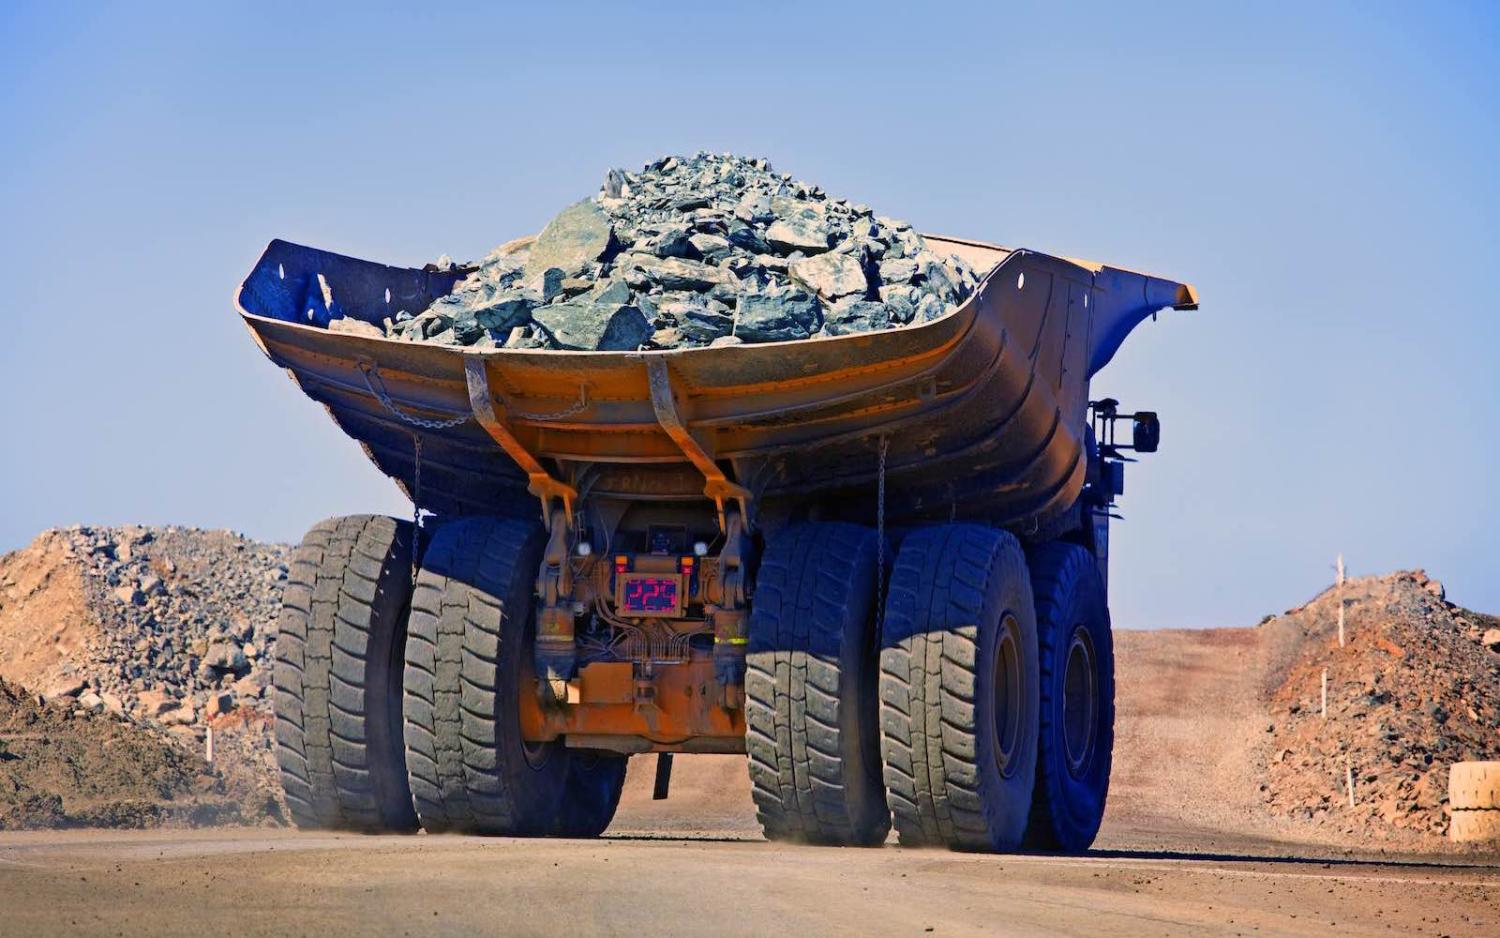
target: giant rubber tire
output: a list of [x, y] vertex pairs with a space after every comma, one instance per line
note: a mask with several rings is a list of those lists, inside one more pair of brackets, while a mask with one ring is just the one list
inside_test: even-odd
[[[1028, 559], [1037, 615], [1041, 676], [1040, 732], [1036, 784], [1025, 843], [1028, 848], [1048, 851], [1083, 852], [1094, 842], [1103, 816], [1111, 771], [1114, 724], [1114, 661], [1111, 630], [1104, 587], [1093, 554], [1083, 546], [1051, 541], [1029, 551]], [[1065, 735], [1067, 660], [1076, 635], [1092, 651], [1093, 697], [1092, 729], [1078, 766], [1071, 766]]]
[[878, 647], [875, 622], [877, 546], [876, 533], [858, 525], [839, 523], [801, 523], [785, 528], [769, 540], [761, 560], [748, 625], [746, 708], [748, 765], [757, 814], [767, 838], [839, 845], [873, 845], [885, 842], [890, 823], [880, 769], [876, 680]]
[[531, 692], [530, 671], [534, 588], [545, 538], [540, 526], [519, 520], [473, 517], [447, 523], [436, 532], [425, 553], [412, 601], [404, 680], [406, 760], [416, 812], [426, 831], [495, 835], [546, 835], [554, 831], [569, 769], [568, 753], [557, 743], [526, 747], [520, 729], [519, 694]]
[[311, 529], [293, 554], [282, 599], [273, 676], [276, 750], [286, 800], [296, 826], [307, 829], [343, 829], [370, 832], [408, 832], [416, 829], [401, 747], [400, 673], [411, 584], [411, 525], [386, 516], [354, 516], [324, 520]]
[[576, 751], [571, 753], [567, 780], [558, 822], [553, 832], [559, 836], [577, 838], [594, 838], [602, 834], [608, 827], [618, 806], [625, 779], [628, 756]]
[[[1019, 848], [1025, 831], [1035, 778], [1039, 675], [1034, 606], [1023, 549], [1011, 534], [975, 524], [951, 524], [915, 530], [904, 539], [893, 567], [886, 605], [879, 680], [884, 775], [896, 828], [903, 845], [941, 845], [960, 850], [997, 851]], [[1006, 681], [997, 676], [997, 664], [1005, 664]], [[1000, 707], [996, 693], [1007, 693], [1007, 705]], [[997, 726], [1008, 736], [1002, 744]]]

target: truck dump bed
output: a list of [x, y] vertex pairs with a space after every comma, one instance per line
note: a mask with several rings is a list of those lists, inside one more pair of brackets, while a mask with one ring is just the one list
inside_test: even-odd
[[[586, 352], [496, 349], [479, 351], [329, 331], [325, 286], [343, 315], [375, 324], [402, 309], [415, 313], [450, 291], [463, 272], [394, 268], [274, 240], [237, 293], [237, 306], [258, 343], [420, 507], [441, 515], [533, 514], [549, 480], [594, 499], [703, 499], [751, 497], [760, 506], [814, 494], [829, 504], [868, 497], [884, 464], [892, 522], [977, 517], [1006, 525], [1039, 522], [1072, 504], [1083, 484], [1088, 383], [1136, 324], [1162, 308], [1194, 309], [1197, 298], [1191, 286], [1111, 267], [928, 234], [934, 250], [950, 250], [988, 274], [969, 301], [938, 320], [904, 328], [814, 340], [642, 352]], [[414, 455], [420, 443], [420, 493]]]

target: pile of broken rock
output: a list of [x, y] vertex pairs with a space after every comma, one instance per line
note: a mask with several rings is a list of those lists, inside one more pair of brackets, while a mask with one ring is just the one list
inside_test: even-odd
[[980, 279], [960, 258], [937, 254], [909, 224], [874, 214], [867, 206], [829, 197], [822, 189], [773, 170], [765, 160], [701, 153], [657, 160], [636, 173], [610, 170], [600, 194], [566, 208], [535, 238], [508, 242], [483, 259], [449, 294], [417, 313], [399, 312], [380, 329], [363, 322], [336, 318], [329, 328], [458, 346], [620, 351], [797, 340], [900, 327], [936, 319], [967, 299]]
[[100, 627], [80, 659], [66, 664], [63, 679], [42, 690], [45, 698], [88, 711], [108, 711], [124, 718], [167, 726], [192, 726], [241, 708], [269, 713], [275, 623], [289, 550], [279, 545], [263, 545], [231, 532], [129, 526], [118, 528], [75, 527], [52, 532], [80, 562], [88, 602]]

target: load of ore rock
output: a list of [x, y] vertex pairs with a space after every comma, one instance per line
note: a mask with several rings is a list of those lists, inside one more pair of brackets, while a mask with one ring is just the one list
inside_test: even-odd
[[403, 311], [384, 323], [387, 336], [457, 346], [619, 351], [795, 340], [899, 327], [934, 320], [966, 300], [980, 279], [960, 258], [936, 254], [908, 224], [873, 214], [867, 206], [829, 197], [822, 189], [773, 171], [766, 160], [702, 153], [689, 157], [667, 157], [648, 164], [638, 174], [611, 169], [599, 194], [570, 206], [552, 220], [536, 238], [510, 242], [488, 255], [451, 292], [414, 316]]

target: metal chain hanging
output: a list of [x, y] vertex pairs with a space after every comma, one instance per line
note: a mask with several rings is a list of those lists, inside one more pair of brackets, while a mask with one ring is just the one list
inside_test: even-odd
[[412, 431], [414, 468], [412, 497], [413, 509], [413, 529], [411, 555], [411, 580], [414, 587], [417, 582], [421, 549], [422, 518], [421, 495], [422, 438], [420, 433]]
[[411, 432], [413, 447], [413, 485], [410, 494], [413, 505], [412, 523], [413, 527], [411, 553], [411, 580], [414, 585], [417, 579], [421, 550], [422, 516], [421, 499], [422, 437], [420, 430], [442, 430], [456, 427], [472, 418], [472, 413], [459, 414], [447, 419], [431, 419], [418, 417], [403, 410], [393, 401], [387, 391], [375, 365], [369, 362], [360, 362], [358, 366], [368, 390], [390, 414], [413, 428]]
[[886, 479], [886, 466], [889, 438], [883, 434], [879, 439], [879, 454], [877, 488], [877, 637], [883, 632], [884, 616], [886, 596], [886, 565], [885, 561], [886, 547], [885, 523]]
[[435, 430], [451, 429], [473, 418], [472, 412], [465, 412], [446, 419], [433, 419], [418, 417], [403, 410], [391, 399], [374, 363], [362, 362], [358, 366], [367, 387], [371, 393], [388, 412], [408, 425], [422, 429]]

